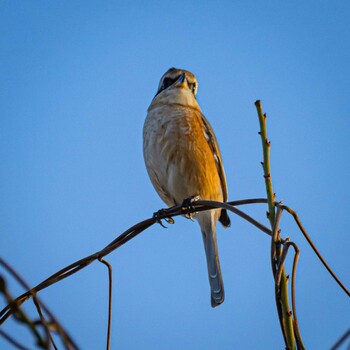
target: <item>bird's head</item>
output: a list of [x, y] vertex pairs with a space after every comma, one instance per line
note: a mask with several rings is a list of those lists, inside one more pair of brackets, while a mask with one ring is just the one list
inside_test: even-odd
[[160, 94], [163, 91], [167, 89], [178, 88], [182, 88], [187, 89], [191, 91], [194, 97], [196, 97], [198, 87], [198, 83], [194, 75], [190, 72], [186, 70], [174, 68], [170, 68], [161, 78], [159, 83], [158, 90], [156, 95]]
[[176, 103], [191, 106], [200, 109], [196, 100], [196, 96], [198, 87], [198, 83], [194, 75], [190, 72], [186, 70], [174, 68], [170, 68], [161, 78], [159, 83], [158, 90], [151, 104], [163, 104]]

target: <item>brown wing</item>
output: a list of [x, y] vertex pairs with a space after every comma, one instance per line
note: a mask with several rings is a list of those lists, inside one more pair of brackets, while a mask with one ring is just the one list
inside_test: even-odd
[[[205, 130], [204, 131], [207, 137], [206, 138], [209, 145], [214, 156], [217, 169], [220, 178], [223, 196], [223, 201], [226, 202], [228, 198], [228, 192], [225, 173], [223, 167], [221, 155], [217, 140], [213, 130], [210, 124], [202, 113], [201, 116]], [[220, 216], [219, 221], [226, 227], [230, 226], [230, 219], [225, 209], [223, 209]]]

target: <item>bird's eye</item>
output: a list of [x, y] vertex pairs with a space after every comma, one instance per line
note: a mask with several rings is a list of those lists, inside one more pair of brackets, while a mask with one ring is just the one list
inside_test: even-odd
[[196, 83], [189, 83], [188, 85], [190, 90], [191, 90], [194, 95], [196, 95]]

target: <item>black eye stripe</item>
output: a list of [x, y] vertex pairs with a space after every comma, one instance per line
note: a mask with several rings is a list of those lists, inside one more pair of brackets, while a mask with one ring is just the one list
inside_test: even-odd
[[[166, 76], [163, 80], [163, 82], [162, 84], [157, 92], [156, 96], [161, 92], [166, 89], [172, 85], [179, 79], [180, 75], [177, 76], [173, 78], [167, 77]], [[190, 83], [188, 82], [189, 89], [191, 90], [194, 95], [196, 95], [196, 90], [197, 86], [196, 82]]]
[[179, 76], [178, 76], [174, 78], [165, 78], [163, 82], [163, 89], [165, 89], [172, 85], [174, 83], [178, 80]]
[[164, 78], [162, 85], [159, 89], [156, 95], [156, 96], [161, 92], [166, 89], [177, 81], [180, 76], [178, 76], [174, 78], [170, 78], [168, 77]]

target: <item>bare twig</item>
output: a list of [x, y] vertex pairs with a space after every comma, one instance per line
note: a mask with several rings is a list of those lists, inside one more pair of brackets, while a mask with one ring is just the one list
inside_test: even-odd
[[258, 113], [260, 128], [259, 134], [261, 137], [263, 153], [263, 161], [261, 164], [263, 168], [264, 174], [265, 184], [267, 195], [269, 211], [268, 211], [267, 215], [270, 221], [271, 227], [273, 227], [275, 219], [275, 206], [274, 208], [275, 196], [273, 190], [270, 165], [270, 146], [271, 142], [267, 139], [266, 117], [267, 118], [266, 114], [263, 114], [261, 103], [258, 99], [255, 103], [256, 108]]
[[296, 272], [298, 260], [300, 255], [300, 252], [298, 246], [293, 242], [287, 242], [286, 244], [289, 248], [289, 246], [293, 246], [295, 253], [293, 261], [292, 273], [291, 284], [292, 307], [293, 313], [293, 320], [294, 330], [297, 346], [299, 350], [305, 350], [305, 347], [302, 341], [297, 316], [297, 314], [295, 290]]
[[[280, 249], [280, 243], [278, 238], [280, 234], [279, 225], [283, 210], [277, 207], [277, 211], [273, 227], [272, 235], [271, 240], [271, 265], [274, 278], [275, 282], [275, 291], [276, 289], [275, 297], [276, 307], [278, 314], [281, 329], [282, 333], [285, 343], [287, 343], [287, 336], [285, 328], [283, 321], [283, 312], [282, 307], [280, 301], [280, 282], [276, 283], [277, 275], [277, 270], [279, 266], [280, 261], [279, 260], [280, 254], [281, 256]], [[277, 248], [279, 252], [277, 253]]]
[[50, 343], [52, 344], [55, 350], [57, 350], [56, 344], [55, 343], [51, 335], [50, 330], [45, 319], [43, 314], [39, 303], [36, 297], [36, 295], [34, 291], [32, 297], [33, 297], [33, 301], [35, 305], [41, 321], [41, 323], [44, 328], [47, 339], [46, 344], [47, 342], [47, 349], [50, 349]]
[[[59, 322], [53, 314], [43, 302], [36, 296], [35, 297], [38, 303], [48, 316], [50, 320], [48, 324], [49, 328], [52, 329], [59, 334], [66, 350], [78, 350], [78, 347], [68, 333]], [[23, 288], [30, 291], [30, 287], [27, 283], [19, 274], [10, 264], [0, 257], [0, 265], [2, 265]], [[37, 338], [38, 344], [44, 344], [44, 342], [31, 321], [27, 317], [27, 323], [31, 328], [34, 333], [36, 338]], [[9, 303], [11, 303], [14, 299], [10, 298]], [[19, 307], [17, 311], [23, 312]]]
[[[339, 350], [340, 346], [345, 343], [346, 340], [349, 339], [350, 339], [350, 329], [348, 329], [340, 338], [332, 347], [330, 350]], [[346, 348], [349, 349], [349, 348], [350, 347]]]
[[350, 292], [335, 274], [326, 261], [322, 256], [303, 226], [298, 216], [295, 211], [288, 207], [289, 206], [282, 205], [282, 208], [292, 215], [300, 230], [319, 259], [331, 275], [333, 278], [348, 296], [350, 296]]
[[21, 344], [11, 336], [2, 330], [0, 328], [0, 335], [5, 339], [12, 345], [17, 349], [24, 350], [30, 350], [30, 349], [26, 347]]
[[277, 249], [280, 249], [280, 243], [276, 243], [278, 242], [279, 232], [280, 234], [279, 225], [283, 209], [279, 208], [278, 206], [275, 221], [273, 227], [272, 235], [271, 240], [271, 263], [274, 277], [276, 276], [276, 272], [278, 264], [277, 258]]
[[[297, 263], [299, 258], [300, 252], [297, 246], [294, 242], [291, 242], [287, 239], [283, 244], [283, 248], [279, 263], [278, 269], [276, 273], [275, 285], [276, 287], [276, 294], [280, 292], [278, 291], [280, 283], [285, 260], [287, 256], [290, 246], [293, 246], [295, 253], [293, 261], [292, 276], [292, 283], [291, 291], [292, 299], [293, 321], [294, 332], [297, 346], [299, 350], [306, 350], [302, 340], [298, 324], [296, 309], [295, 286], [296, 271]], [[292, 314], [289, 315], [292, 317]]]
[[[228, 210], [234, 213], [238, 216], [242, 218], [258, 228], [262, 231], [270, 236], [271, 236], [271, 230], [251, 217], [247, 214], [240, 210], [232, 206], [231, 202], [227, 203], [218, 202], [214, 201], [210, 201], [200, 200], [197, 204], [201, 204], [207, 208], [208, 207], [223, 208]], [[202, 211], [201, 208], [197, 208], [196, 211]], [[186, 213], [186, 210], [183, 212]]]
[[[32, 321], [29, 317], [20, 307], [15, 304], [12, 304], [12, 310], [14, 314], [15, 320], [27, 326], [29, 331], [31, 332], [38, 345], [42, 348], [46, 349], [47, 347], [47, 343], [42, 337], [40, 333], [37, 329], [34, 321]], [[10, 305], [14, 300], [9, 291], [7, 288], [7, 285], [5, 280], [3, 276], [0, 276], [0, 284], [1, 286], [0, 291], [4, 296], [6, 300]]]
[[102, 258], [98, 258], [100, 262], [107, 266], [108, 270], [109, 282], [109, 295], [108, 314], [108, 318], [107, 337], [106, 350], [110, 350], [111, 329], [112, 321], [112, 290], [113, 292], [112, 268], [111, 264]]

